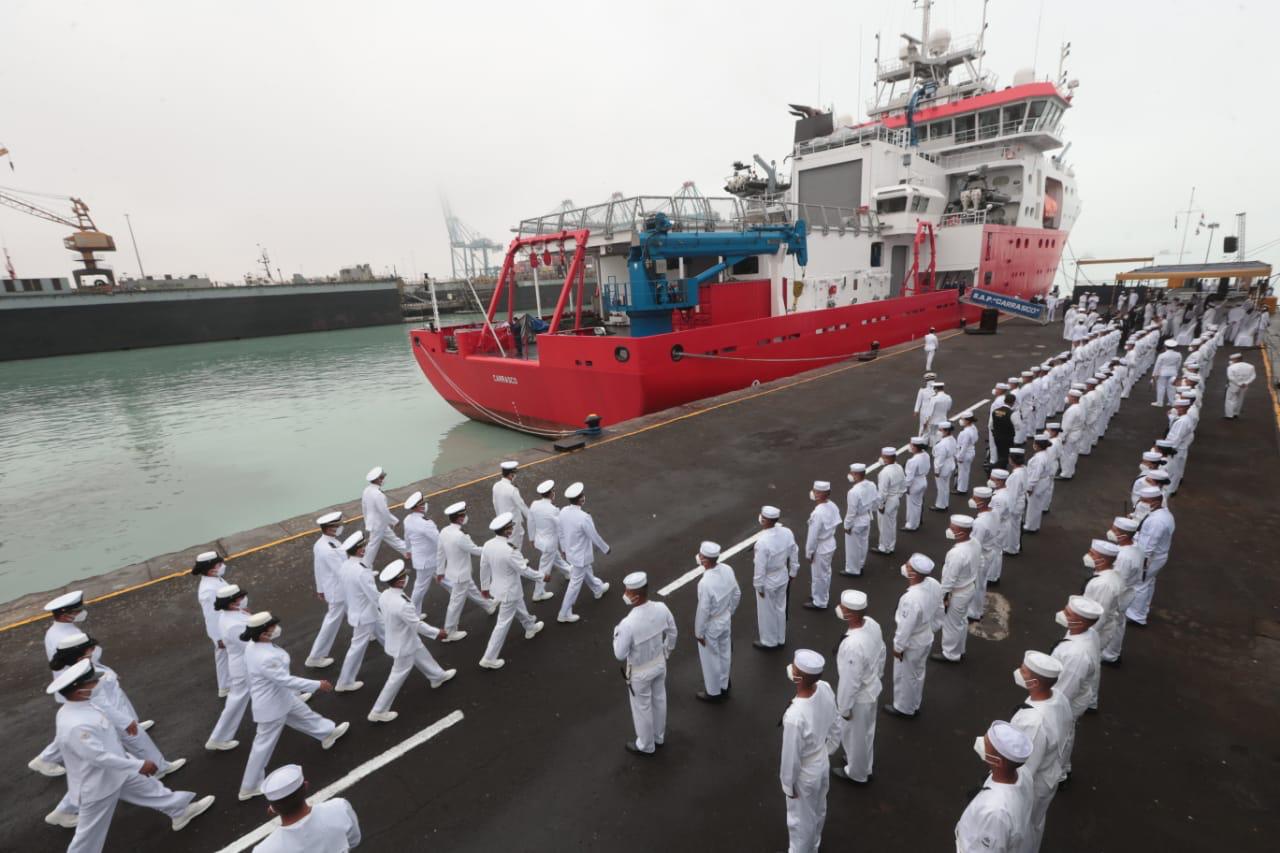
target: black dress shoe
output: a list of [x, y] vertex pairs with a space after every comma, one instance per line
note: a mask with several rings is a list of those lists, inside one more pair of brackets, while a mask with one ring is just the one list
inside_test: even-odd
[[949, 664], [957, 664], [963, 661], [963, 657], [954, 660], [947, 657], [939, 652], [930, 654], [929, 659], [937, 662]]
[[886, 713], [892, 716], [908, 719], [914, 718], [917, 714], [909, 714], [899, 710], [891, 703], [887, 703], [882, 706], [882, 710]]
[[1121, 657], [1117, 657], [1116, 659], [1112, 660], [1108, 660], [1102, 659], [1101, 662], [1102, 665], [1112, 667], [1117, 667], [1121, 666]]
[[869, 774], [866, 780], [856, 780], [849, 776], [842, 766], [835, 766], [831, 771], [834, 776], [855, 785], [865, 785], [871, 782], [873, 777]]
[[714, 695], [708, 694], [704, 691], [699, 691], [694, 695], [698, 700], [710, 703], [721, 703], [727, 698], [724, 693]]
[[768, 651], [774, 651], [783, 648], [783, 644], [770, 645], [762, 643], [761, 641], [757, 640], [752, 642], [752, 645], [759, 650]]
[[642, 751], [633, 740], [628, 740], [625, 744], [626, 750], [634, 754], [645, 757], [649, 757], [653, 754]]
[[813, 610], [823, 610], [828, 609], [824, 606], [818, 605], [811, 600], [803, 602], [802, 607]]
[[946, 512], [949, 510], [946, 508], [942, 508], [934, 506], [930, 506], [928, 509], [935, 512]]

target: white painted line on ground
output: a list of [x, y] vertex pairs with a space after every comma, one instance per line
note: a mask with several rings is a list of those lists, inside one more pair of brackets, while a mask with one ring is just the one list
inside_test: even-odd
[[[676, 590], [701, 577], [705, 570], [699, 565], [679, 577], [658, 590], [660, 596], [666, 597]], [[748, 538], [722, 551], [720, 559], [724, 561], [750, 547], [759, 538], [763, 531], [759, 531]], [[975, 411], [988, 403], [988, 399], [984, 398], [974, 404], [956, 410], [957, 414], [966, 411]], [[869, 474], [882, 466], [882, 462], [878, 461], [872, 465], [868, 466], [867, 473]], [[910, 445], [905, 445], [897, 449], [899, 454], [905, 453]]]
[[[948, 415], [949, 418], [955, 417], [960, 413], [966, 411], [975, 411], [988, 403], [988, 399], [985, 398], [967, 407], [961, 408], [956, 410], [956, 415]], [[867, 474], [872, 473], [883, 466], [883, 462], [878, 460], [867, 467]], [[909, 448], [909, 444], [897, 448], [897, 453], [900, 455], [906, 452]]]
[[[383, 767], [463, 720], [465, 714], [460, 710], [455, 710], [416, 734], [360, 765], [344, 776], [309, 797], [308, 802], [313, 806], [331, 799]], [[218, 853], [240, 853], [265, 839], [281, 823], [277, 817], [221, 849]]]

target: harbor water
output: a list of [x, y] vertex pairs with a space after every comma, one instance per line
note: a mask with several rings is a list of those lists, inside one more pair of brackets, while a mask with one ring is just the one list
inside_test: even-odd
[[392, 326], [0, 363], [0, 600], [6, 601], [330, 504], [358, 498], [368, 469], [379, 464], [388, 470], [388, 488], [537, 444], [534, 438], [468, 420], [441, 400], [423, 377], [409, 351], [408, 326]]

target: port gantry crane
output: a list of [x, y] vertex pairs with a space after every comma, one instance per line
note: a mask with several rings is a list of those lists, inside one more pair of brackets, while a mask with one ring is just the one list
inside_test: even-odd
[[80, 198], [70, 197], [72, 217], [65, 216], [14, 195], [22, 191], [0, 187], [0, 204], [42, 219], [71, 228], [74, 232], [62, 240], [65, 248], [80, 255], [84, 268], [73, 270], [76, 287], [80, 289], [83, 278], [88, 277], [93, 285], [104, 281], [109, 292], [116, 286], [112, 269], [99, 265], [98, 252], [110, 252], [116, 250], [114, 238], [97, 228], [90, 214], [88, 206]]

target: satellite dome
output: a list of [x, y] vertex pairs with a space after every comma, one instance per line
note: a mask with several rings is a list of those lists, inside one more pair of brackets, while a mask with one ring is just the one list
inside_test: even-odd
[[1035, 78], [1035, 73], [1033, 68], [1023, 68], [1016, 71], [1013, 77], [1013, 85], [1018, 86], [1028, 84], [1034, 82]]
[[938, 56], [947, 52], [951, 42], [951, 35], [948, 29], [944, 28], [939, 28], [931, 33], [928, 40], [927, 47], [929, 53], [934, 56]]
[[853, 119], [851, 115], [847, 113], [841, 113], [836, 120], [836, 125], [840, 127], [848, 127], [853, 125]]

